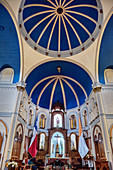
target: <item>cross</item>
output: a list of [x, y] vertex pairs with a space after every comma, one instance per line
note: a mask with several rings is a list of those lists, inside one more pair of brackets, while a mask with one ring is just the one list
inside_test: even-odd
[[54, 137], [58, 138], [60, 138], [62, 137], [57, 134], [58, 135]]

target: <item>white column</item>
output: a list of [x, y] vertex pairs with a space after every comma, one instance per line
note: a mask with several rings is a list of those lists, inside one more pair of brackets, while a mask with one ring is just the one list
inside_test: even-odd
[[1, 150], [1, 155], [0, 166], [1, 168], [1, 165], [2, 161], [5, 148], [4, 148], [6, 140], [6, 134], [3, 139]]
[[[25, 121], [24, 129], [23, 133], [23, 137], [21, 146], [20, 159], [21, 161], [23, 158], [23, 153], [24, 149], [25, 137], [26, 132], [27, 122]], [[26, 113], [26, 119], [24, 120], [27, 120], [27, 110]]]
[[103, 139], [105, 152], [106, 157], [109, 162], [112, 162], [112, 154], [111, 149], [109, 136], [108, 131], [107, 125], [106, 118], [103, 105], [101, 93], [101, 89], [102, 87], [98, 84], [97, 84], [93, 86], [93, 90], [95, 94], [96, 94], [98, 107], [99, 113], [100, 122], [101, 126]]
[[25, 91], [25, 83], [23, 82], [21, 82], [17, 84], [18, 95], [15, 108], [15, 113], [12, 114], [11, 122], [11, 126], [10, 127], [8, 136], [7, 141], [6, 147], [5, 150], [4, 158], [2, 166], [2, 169], [4, 169], [5, 165], [5, 161], [10, 159], [11, 157], [13, 146], [14, 138], [15, 134], [16, 126], [18, 115], [19, 109], [21, 98], [21, 96], [24, 89]]

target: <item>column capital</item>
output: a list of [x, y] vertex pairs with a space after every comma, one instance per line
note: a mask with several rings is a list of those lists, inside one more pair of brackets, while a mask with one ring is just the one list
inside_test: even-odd
[[100, 92], [102, 87], [101, 84], [97, 83], [95, 83], [92, 85], [93, 91], [94, 93], [99, 92]]
[[88, 98], [86, 98], [85, 101], [86, 105], [90, 104], [89, 103]]
[[32, 98], [28, 98], [28, 104], [30, 104], [32, 100]]
[[26, 83], [23, 81], [19, 82], [16, 84], [16, 86], [18, 91], [24, 91], [26, 86]]
[[38, 111], [39, 110], [37, 105], [36, 107], [36, 111]]

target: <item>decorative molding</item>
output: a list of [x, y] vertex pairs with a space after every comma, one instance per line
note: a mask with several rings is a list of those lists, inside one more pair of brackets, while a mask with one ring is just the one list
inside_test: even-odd
[[14, 113], [9, 113], [7, 112], [3, 113], [4, 112], [0, 113], [0, 117], [12, 117], [12, 114], [16, 114]]
[[27, 122], [19, 113], [18, 115], [18, 119], [24, 126]]
[[107, 120], [108, 119], [113, 119], [113, 114], [105, 114]]
[[0, 88], [7, 88], [16, 89], [16, 84], [9, 83], [5, 84], [7, 83], [1, 83], [0, 81]]
[[27, 123], [27, 129], [32, 130], [33, 130], [34, 126], [29, 126]]
[[93, 91], [94, 93], [99, 92], [100, 92], [102, 87], [101, 84], [95, 83], [92, 85]]
[[91, 127], [95, 126], [100, 120], [99, 115], [97, 115], [94, 120], [93, 119], [90, 123]]
[[24, 91], [26, 86], [26, 83], [23, 81], [22, 81], [18, 83], [17, 82], [16, 86], [19, 92], [20, 91]]

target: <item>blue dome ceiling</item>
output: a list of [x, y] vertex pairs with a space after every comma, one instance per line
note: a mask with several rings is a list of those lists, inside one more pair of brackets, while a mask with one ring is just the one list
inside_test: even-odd
[[28, 76], [26, 80], [27, 85], [26, 88], [28, 94], [34, 104], [41, 107], [46, 108], [51, 110], [53, 104], [57, 102], [58, 101], [63, 104], [65, 109], [69, 109], [74, 108], [81, 105], [85, 102], [85, 100], [89, 95], [92, 89], [92, 85], [93, 83], [91, 78], [87, 72], [84, 69], [77, 65], [70, 62], [64, 61], [52, 61], [45, 63], [35, 68]]
[[23, 35], [26, 41], [36, 50], [44, 54], [54, 57], [63, 57], [70, 56], [85, 50], [95, 39], [97, 37], [99, 30], [101, 27], [102, 16], [103, 14], [102, 8], [99, 0], [23, 0], [21, 6], [19, 10], [19, 17], [20, 27], [23, 33]]

